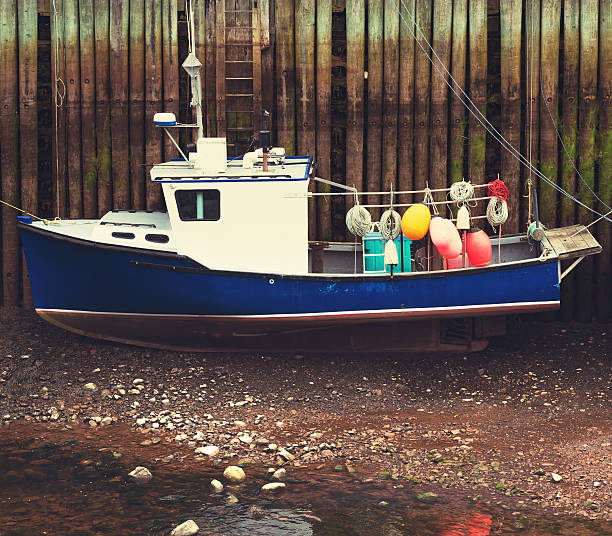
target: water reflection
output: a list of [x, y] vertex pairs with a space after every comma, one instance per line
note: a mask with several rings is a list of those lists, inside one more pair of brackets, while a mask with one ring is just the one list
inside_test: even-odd
[[[155, 479], [145, 485], [136, 485], [126, 481], [125, 476], [131, 468], [126, 466], [120, 453], [109, 450], [84, 450], [71, 442], [53, 444], [34, 440], [29, 442], [0, 444], [0, 535], [65, 534], [75, 536], [101, 534], [124, 535], [167, 535], [173, 527], [188, 519], [194, 519], [201, 529], [199, 534], [209, 536], [373, 536], [417, 535], [422, 536], [483, 536], [505, 534], [612, 535], [612, 524], [605, 522], [595, 522], [565, 517], [550, 518], [533, 516], [524, 511], [511, 512], [492, 510], [460, 500], [449, 494], [416, 496], [414, 486], [402, 487], [393, 482], [362, 481], [346, 474], [301, 471], [299, 478], [287, 481], [287, 491], [281, 496], [265, 496], [259, 491], [264, 482], [265, 468], [248, 468], [249, 479], [245, 485], [229, 489], [218, 495], [209, 495], [208, 484], [211, 478], [218, 478], [220, 471], [210, 468], [195, 473], [166, 469], [163, 465], [151, 467]], [[238, 503], [228, 505], [228, 492], [237, 497]]]

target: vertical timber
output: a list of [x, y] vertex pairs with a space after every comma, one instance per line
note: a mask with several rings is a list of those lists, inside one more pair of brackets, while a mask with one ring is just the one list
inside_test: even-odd
[[[415, 30], [413, 20], [415, 12], [415, 0], [404, 0], [405, 9], [401, 9], [399, 45], [400, 54], [399, 59], [399, 106], [398, 129], [398, 190], [414, 190], [413, 160], [414, 142], [414, 99], [415, 77], [415, 45], [414, 38]], [[403, 196], [401, 201], [411, 201], [413, 197]], [[417, 54], [423, 54], [418, 49]]]
[[295, 135], [295, 80], [294, 19], [294, 10], [293, 1], [288, 0], [276, 3], [275, 10], [275, 27], [281, 29], [276, 35], [276, 118], [277, 138], [280, 145], [285, 147], [288, 155], [294, 155], [296, 150]]
[[129, 7], [130, 11], [129, 30], [129, 137], [130, 186], [131, 207], [137, 210], [145, 208], [145, 196], [146, 174], [144, 165], [145, 161], [145, 40], [144, 32], [145, 8], [145, 0], [130, 0]]
[[[467, 14], [468, 0], [454, 0], [452, 14], [452, 58], [451, 73], [456, 83], [452, 86], [457, 91], [466, 87], [467, 49]], [[457, 97], [451, 94], [450, 109], [450, 141], [449, 174], [451, 183], [461, 180], [464, 176], [464, 166], [467, 120], [465, 107]]]
[[[385, 190], [396, 188], [397, 176], [398, 140], [398, 110], [399, 88], [399, 15], [393, 2], [387, 1], [384, 5], [384, 45], [383, 63], [384, 67], [383, 78], [382, 141], [382, 180], [381, 187]], [[377, 202], [381, 202], [380, 196]], [[386, 198], [383, 202], [389, 201]]]
[[[469, 55], [470, 59], [469, 68], [469, 94], [475, 108], [476, 108], [486, 117], [487, 80], [487, 0], [469, 0]], [[486, 132], [484, 127], [470, 114], [469, 122], [468, 167], [470, 180], [480, 184], [485, 181]], [[511, 192], [511, 196], [518, 196], [518, 191]]]

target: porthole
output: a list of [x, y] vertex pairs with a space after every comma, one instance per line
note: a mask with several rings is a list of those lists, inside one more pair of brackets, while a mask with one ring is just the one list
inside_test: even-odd
[[122, 239], [134, 239], [135, 237], [134, 233], [126, 232], [113, 232], [111, 237]]
[[164, 234], [146, 234], [145, 236], [145, 240], [150, 242], [162, 244], [165, 244], [169, 242], [169, 236]]

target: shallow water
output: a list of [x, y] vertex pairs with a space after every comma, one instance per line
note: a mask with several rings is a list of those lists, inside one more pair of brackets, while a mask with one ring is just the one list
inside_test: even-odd
[[[427, 490], [408, 485], [404, 487], [392, 481], [361, 481], [345, 472], [328, 474], [312, 471], [290, 470], [300, 478], [288, 479], [286, 492], [281, 496], [262, 496], [260, 489], [265, 480], [265, 468], [247, 467], [247, 484], [229, 489], [219, 495], [209, 495], [208, 484], [212, 478], [219, 478], [222, 469], [207, 467], [199, 472], [170, 470], [162, 465], [151, 467], [155, 479], [143, 486], [127, 482], [125, 476], [133, 468], [125, 464], [121, 455], [110, 450], [84, 450], [74, 442], [54, 443], [32, 440], [2, 444], [0, 437], [0, 535], [64, 535], [81, 536], [97, 534], [144, 535], [167, 535], [174, 526], [188, 519], [194, 519], [201, 529], [199, 534], [211, 536], [320, 536], [412, 535], [466, 536], [511, 535], [612, 535], [612, 523], [579, 519], [565, 516], [546, 516], [519, 509], [514, 510], [475, 504], [450, 494], [417, 498], [416, 494]], [[227, 504], [228, 491], [240, 500], [235, 504]]]

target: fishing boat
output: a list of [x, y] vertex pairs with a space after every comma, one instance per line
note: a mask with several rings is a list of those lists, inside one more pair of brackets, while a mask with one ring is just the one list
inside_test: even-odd
[[[360, 350], [403, 350], [423, 348], [418, 339], [443, 324], [452, 331], [453, 320], [558, 309], [562, 279], [585, 257], [602, 249], [584, 225], [548, 230], [535, 217], [524, 234], [506, 236], [501, 233], [507, 197], [499, 180], [477, 186], [468, 181], [439, 190], [364, 192], [382, 199], [377, 205], [363, 204], [363, 192], [316, 176], [312, 156], [287, 156], [283, 148], [272, 146], [268, 127], [259, 133], [259, 149], [228, 160], [226, 139], [203, 136], [199, 66], [192, 43], [183, 66], [190, 76], [196, 120], [193, 125], [179, 125], [173, 113], [156, 114], [155, 123], [174, 143], [181, 157], [152, 167], [149, 178], [163, 193], [166, 211], [113, 210], [97, 220], [33, 220], [31, 216], [19, 216], [19, 225], [36, 311], [42, 318], [73, 332], [102, 339], [150, 347], [195, 350], [275, 347]], [[346, 223], [357, 239], [345, 243], [308, 242], [308, 205], [312, 181], [323, 182], [353, 202]], [[196, 142], [183, 150], [172, 135], [174, 127], [197, 130]], [[486, 218], [500, 230], [493, 238], [471, 227]], [[469, 206], [488, 203], [485, 214], [468, 213]], [[435, 348], [453, 347], [455, 343], [437, 335]], [[454, 244], [454, 257], [442, 255], [447, 238]], [[470, 337], [472, 348], [482, 347], [475, 330]], [[372, 221], [371, 213], [384, 209], [379, 221]], [[448, 209], [456, 212], [456, 218], [444, 218]], [[574, 261], [562, 271], [561, 261]]]

